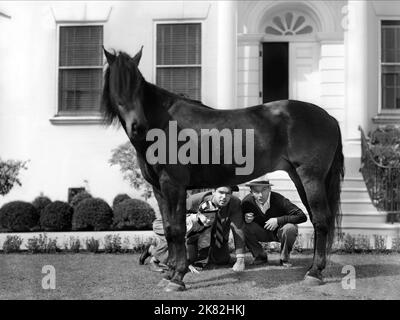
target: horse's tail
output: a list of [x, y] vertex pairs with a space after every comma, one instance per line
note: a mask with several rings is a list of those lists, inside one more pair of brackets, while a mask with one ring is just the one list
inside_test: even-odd
[[336, 121], [338, 129], [338, 138], [337, 145], [334, 157], [332, 163], [325, 181], [325, 185], [327, 194], [328, 203], [330, 211], [330, 215], [328, 219], [327, 251], [329, 252], [332, 247], [334, 239], [335, 233], [335, 223], [336, 225], [336, 229], [338, 234], [340, 234], [341, 226], [341, 220], [342, 214], [340, 204], [341, 185], [344, 177], [344, 160], [342, 142], [342, 138], [339, 125]]

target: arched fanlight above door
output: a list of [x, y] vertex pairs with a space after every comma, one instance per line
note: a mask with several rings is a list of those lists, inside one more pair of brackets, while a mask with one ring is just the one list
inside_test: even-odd
[[293, 12], [289, 11], [290, 12], [282, 12], [278, 14], [273, 15], [266, 24], [264, 31], [265, 33], [270, 35], [285, 36], [308, 35], [314, 33], [316, 29], [315, 24], [307, 15], [300, 13]]

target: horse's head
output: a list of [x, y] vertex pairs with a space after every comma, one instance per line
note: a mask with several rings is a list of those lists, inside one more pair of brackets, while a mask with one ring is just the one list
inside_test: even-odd
[[108, 64], [105, 74], [104, 85], [101, 105], [105, 120], [109, 125], [118, 119], [124, 128], [130, 140], [143, 139], [146, 133], [148, 126], [144, 113], [142, 103], [142, 87], [144, 83], [144, 79], [138, 68], [142, 53], [143, 46], [138, 53], [132, 58], [128, 54], [121, 52], [117, 54], [110, 53], [103, 48]]

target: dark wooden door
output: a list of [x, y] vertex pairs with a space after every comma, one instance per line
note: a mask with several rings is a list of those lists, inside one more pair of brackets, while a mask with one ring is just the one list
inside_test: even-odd
[[288, 99], [289, 95], [289, 42], [267, 42], [263, 44], [262, 54], [263, 68], [262, 72], [263, 76], [263, 103], [269, 102], [271, 101]]

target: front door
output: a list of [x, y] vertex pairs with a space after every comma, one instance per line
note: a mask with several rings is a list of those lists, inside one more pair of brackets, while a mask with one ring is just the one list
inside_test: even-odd
[[319, 104], [319, 100], [320, 94], [319, 90], [318, 53], [318, 47], [316, 43], [312, 42], [266, 42], [262, 44], [262, 95], [263, 103], [279, 100], [291, 99], [304, 101]]
[[289, 64], [289, 42], [267, 42], [263, 43], [262, 54], [263, 77], [262, 82], [262, 93], [263, 103], [279, 100], [284, 100], [289, 98]]

